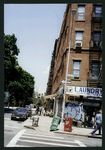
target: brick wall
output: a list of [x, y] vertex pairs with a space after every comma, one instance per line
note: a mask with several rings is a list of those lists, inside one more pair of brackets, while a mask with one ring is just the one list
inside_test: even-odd
[[[87, 82], [89, 69], [90, 57], [90, 41], [92, 36], [92, 32], [94, 29], [98, 29], [98, 30], [102, 29], [102, 25], [99, 23], [96, 24], [92, 23], [91, 18], [92, 13], [93, 9], [93, 4], [85, 4], [85, 20], [81, 21], [78, 21], [77, 18], [78, 4], [71, 4], [73, 5], [68, 4], [66, 10], [64, 14], [64, 16], [58, 42], [57, 45], [55, 60], [54, 74], [53, 79], [52, 89], [52, 93], [55, 93], [56, 90], [59, 86], [61, 82], [61, 80], [65, 79], [66, 75], [66, 71], [68, 52], [70, 38], [71, 26], [72, 22], [71, 11], [72, 9], [76, 9], [76, 13], [74, 17], [72, 34], [71, 49], [70, 57], [69, 62], [69, 69], [68, 74], [72, 74], [73, 62], [73, 60], [81, 60], [81, 66], [80, 75], [80, 79], [71, 79], [71, 85], [78, 86], [87, 86]], [[75, 46], [75, 32], [78, 31], [83, 31], [83, 45], [81, 49], [77, 49]], [[99, 53], [95, 53], [95, 55], [100, 54], [100, 61], [102, 58], [100, 51]], [[70, 79], [69, 77], [68, 79]]]

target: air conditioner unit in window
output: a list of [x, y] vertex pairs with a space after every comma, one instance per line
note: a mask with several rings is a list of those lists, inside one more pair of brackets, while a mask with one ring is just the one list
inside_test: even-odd
[[75, 78], [79, 78], [79, 74], [75, 74], [74, 77]]
[[82, 43], [76, 43], [76, 47], [82, 47]]

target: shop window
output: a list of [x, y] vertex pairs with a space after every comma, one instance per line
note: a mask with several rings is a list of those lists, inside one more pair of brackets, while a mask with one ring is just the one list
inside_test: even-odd
[[102, 17], [102, 6], [95, 6], [95, 17]]
[[85, 18], [85, 6], [80, 6], [79, 4], [78, 9], [77, 16], [77, 20], [84, 20]]
[[81, 61], [74, 60], [73, 63], [73, 74], [75, 79], [79, 79], [80, 77], [80, 73]]
[[76, 31], [75, 43], [76, 47], [82, 47], [83, 35], [83, 31]]
[[99, 79], [100, 67], [100, 62], [96, 61], [92, 61], [91, 75], [91, 78], [94, 80], [98, 80]]

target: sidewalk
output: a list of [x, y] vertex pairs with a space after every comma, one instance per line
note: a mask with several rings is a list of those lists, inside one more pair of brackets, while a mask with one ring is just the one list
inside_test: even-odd
[[[70, 135], [81, 136], [94, 138], [98, 138], [102, 139], [102, 135], [98, 135], [98, 131], [93, 135], [89, 134], [93, 131], [93, 129], [85, 128], [81, 128], [73, 126], [72, 127], [72, 132], [68, 132], [59, 130], [55, 131], [50, 131], [50, 129], [51, 123], [53, 118], [48, 116], [39, 116], [38, 115], [39, 119], [38, 127], [33, 127], [32, 124], [32, 119], [31, 121], [30, 116], [25, 122], [24, 120], [23, 127], [24, 127], [32, 129], [37, 131], [41, 131], [52, 132], [62, 134], [68, 134]], [[58, 127], [59, 129], [59, 126]]]

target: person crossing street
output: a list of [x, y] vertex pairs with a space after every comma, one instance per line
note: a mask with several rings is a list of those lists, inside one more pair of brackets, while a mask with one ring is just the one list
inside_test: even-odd
[[102, 121], [102, 115], [100, 111], [98, 110], [97, 109], [97, 113], [95, 117], [95, 122], [97, 126], [96, 127], [91, 133], [93, 135], [98, 129], [99, 131], [99, 135], [101, 135], [101, 131]]

